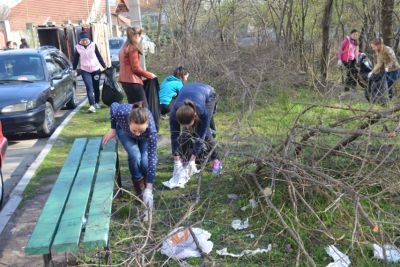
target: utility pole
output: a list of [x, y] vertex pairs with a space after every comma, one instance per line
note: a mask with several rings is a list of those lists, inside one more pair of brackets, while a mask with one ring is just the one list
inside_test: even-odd
[[113, 35], [112, 24], [111, 13], [110, 4], [110, 0], [105, 0], [106, 2], [106, 8], [107, 22], [109, 29], [109, 33], [110, 35], [108, 36], [112, 37]]
[[[141, 12], [140, 7], [140, 1], [138, 0], [132, 0], [132, 12], [131, 21], [132, 27], [137, 27], [142, 28]], [[145, 55], [143, 54], [141, 58], [141, 62], [142, 68], [146, 70]]]

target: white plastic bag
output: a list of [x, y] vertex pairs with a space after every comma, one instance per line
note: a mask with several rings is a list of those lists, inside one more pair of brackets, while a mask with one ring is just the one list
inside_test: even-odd
[[[388, 262], [390, 262], [395, 263], [400, 261], [400, 249], [392, 245], [387, 244], [385, 245], [384, 245], [386, 257]], [[374, 256], [372, 256], [376, 259], [384, 260], [384, 255], [383, 248], [377, 244], [373, 244], [373, 252]]]
[[[161, 253], [169, 257], [176, 259], [183, 259], [193, 257], [200, 257], [201, 255], [198, 249], [188, 228], [179, 227], [170, 232], [169, 237], [163, 243], [161, 249]], [[209, 254], [212, 250], [213, 246], [213, 242], [207, 240], [212, 236], [209, 232], [199, 228], [192, 228], [193, 232], [198, 240], [200, 248], [204, 253]]]
[[168, 181], [163, 182], [163, 185], [171, 189], [176, 187], [183, 188], [184, 188], [185, 184], [189, 181], [190, 177], [187, 171], [187, 168], [182, 168]]
[[327, 247], [326, 246], [325, 250], [330, 257], [335, 261], [327, 265], [327, 267], [348, 267], [350, 264], [351, 263], [349, 257], [345, 254], [338, 250], [334, 245], [331, 245]]

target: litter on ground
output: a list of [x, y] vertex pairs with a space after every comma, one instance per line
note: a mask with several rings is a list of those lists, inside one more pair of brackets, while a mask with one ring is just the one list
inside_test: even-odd
[[[388, 262], [396, 263], [400, 261], [400, 249], [395, 246], [388, 244], [384, 245], [384, 246], [386, 258]], [[383, 247], [382, 247], [377, 244], [373, 244], [373, 257], [376, 259], [384, 260], [384, 252]]]
[[326, 246], [325, 250], [330, 257], [335, 261], [327, 265], [327, 267], [348, 267], [350, 264], [351, 263], [349, 257], [345, 254], [338, 250], [334, 245], [331, 245], [327, 247]]
[[[170, 232], [167, 239], [163, 243], [161, 249], [162, 254], [175, 259], [183, 259], [193, 257], [200, 257], [201, 255], [191, 234], [188, 228], [179, 227]], [[212, 250], [213, 246], [213, 242], [207, 240], [212, 236], [209, 232], [200, 228], [192, 228], [193, 232], [197, 239], [199, 243], [200, 248], [204, 253], [209, 254]]]
[[233, 229], [237, 230], [241, 230], [245, 229], [249, 227], [249, 219], [247, 218], [243, 223], [240, 219], [236, 219], [232, 221], [231, 225]]
[[216, 253], [221, 256], [228, 256], [232, 257], [239, 258], [245, 255], [254, 255], [262, 253], [267, 253], [272, 250], [272, 246], [270, 243], [267, 248], [268, 249], [260, 249], [260, 248], [253, 250], [244, 250], [239, 254], [228, 253], [227, 248], [224, 248], [220, 250], [217, 250]]

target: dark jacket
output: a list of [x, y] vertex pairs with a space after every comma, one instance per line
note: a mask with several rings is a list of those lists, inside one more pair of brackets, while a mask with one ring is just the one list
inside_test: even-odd
[[173, 155], [177, 155], [177, 151], [179, 147], [178, 137], [179, 137], [181, 128], [179, 123], [176, 118], [176, 112], [179, 107], [182, 106], [185, 100], [191, 100], [196, 105], [197, 113], [199, 120], [195, 128], [195, 133], [194, 133], [197, 138], [194, 150], [194, 155], [197, 156], [201, 153], [203, 145], [202, 145], [205, 138], [210, 133], [209, 128], [212, 115], [207, 112], [206, 104], [210, 102], [215, 100], [215, 90], [210, 86], [206, 84], [198, 83], [189, 83], [182, 87], [178, 96], [170, 113], [170, 120], [171, 142], [172, 151]]

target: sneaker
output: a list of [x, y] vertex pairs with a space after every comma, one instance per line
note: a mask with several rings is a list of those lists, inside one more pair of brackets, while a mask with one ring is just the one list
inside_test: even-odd
[[91, 105], [88, 110], [88, 112], [92, 113], [96, 112], [96, 110], [94, 106], [92, 105]]
[[222, 174], [222, 162], [219, 160], [214, 160], [213, 166], [212, 173], [217, 175], [218, 174]]
[[101, 108], [100, 104], [96, 103], [95, 102], [95, 107], [96, 109], [100, 109]]

